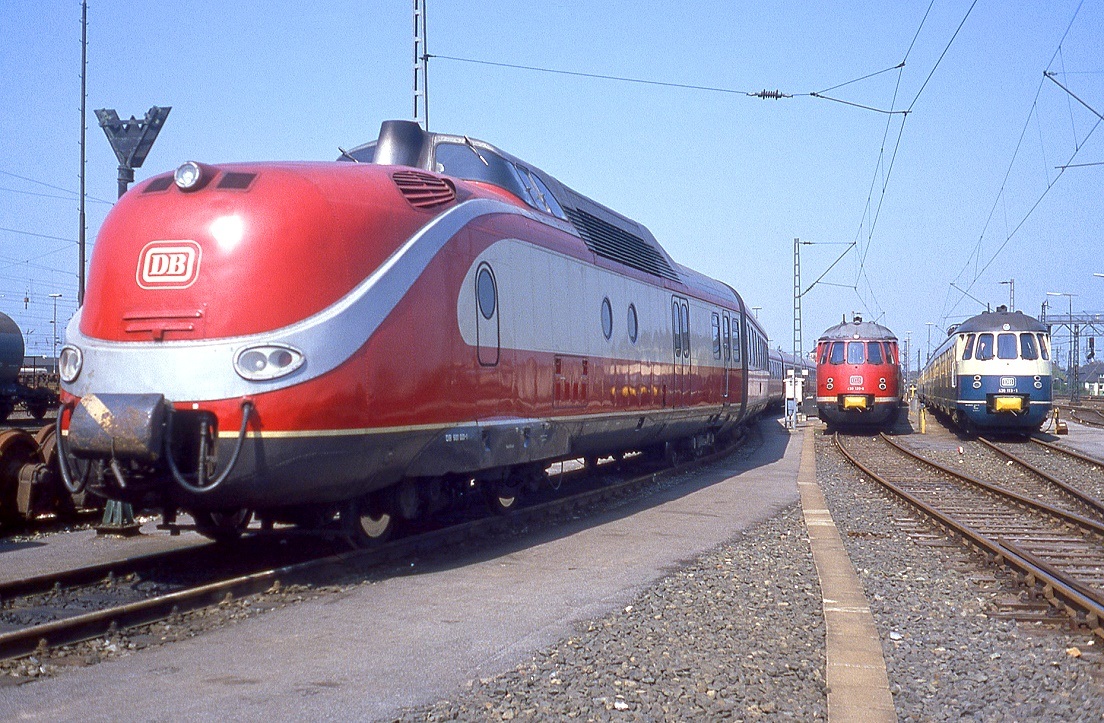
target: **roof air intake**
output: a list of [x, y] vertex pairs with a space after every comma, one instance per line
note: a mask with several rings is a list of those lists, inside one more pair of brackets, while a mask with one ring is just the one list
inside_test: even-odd
[[455, 189], [450, 181], [423, 172], [403, 170], [395, 172], [392, 177], [396, 185], [407, 200], [414, 207], [424, 209], [432, 208], [452, 202], [456, 198]]

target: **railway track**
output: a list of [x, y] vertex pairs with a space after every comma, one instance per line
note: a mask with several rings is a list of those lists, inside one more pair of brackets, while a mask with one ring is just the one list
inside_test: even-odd
[[[290, 561], [288, 555], [243, 556], [234, 547], [238, 570], [225, 563], [227, 546], [211, 545], [22, 580], [0, 585], [0, 662], [34, 654], [41, 657], [49, 650], [122, 630], [140, 627], [186, 613], [223, 604], [229, 600], [280, 590], [282, 586], [311, 583], [355, 573], [370, 573], [373, 569], [423, 553], [453, 549], [467, 541], [520, 531], [543, 521], [576, 516], [580, 511], [641, 492], [650, 486], [726, 456], [734, 450], [730, 448], [699, 459], [663, 468], [649, 468], [645, 460], [625, 465], [629, 470], [617, 475], [610, 465], [563, 475], [561, 495], [523, 506], [506, 515], [486, 515], [464, 520], [450, 519], [434, 529], [424, 529], [371, 549], [344, 550], [339, 534], [308, 535], [290, 532], [291, 537], [326, 540], [339, 546], [316, 547], [312, 555], [300, 550]], [[242, 540], [247, 544], [289, 533], [277, 531]], [[284, 546], [284, 550], [302, 547], [298, 544]]]
[[1050, 603], [1104, 639], [1104, 549], [1104, 510], [1094, 509], [1093, 501], [1077, 498], [1081, 511], [1068, 510], [1071, 492], [1054, 488], [1050, 483], [1036, 481], [1031, 489], [1015, 490], [962, 473], [923, 456], [884, 435], [873, 439], [851, 438], [845, 443], [838, 434], [834, 442], [847, 461], [993, 560], [1011, 568], [1028, 586], [1040, 590]]
[[1059, 406], [1067, 418], [1081, 424], [1098, 428], [1104, 428], [1104, 409], [1097, 407], [1080, 405], [1074, 406], [1067, 403]]

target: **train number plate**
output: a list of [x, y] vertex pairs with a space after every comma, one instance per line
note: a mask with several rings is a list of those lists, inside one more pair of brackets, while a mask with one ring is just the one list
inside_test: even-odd
[[850, 377], [849, 384], [852, 386], [861, 386], [863, 383], [863, 377], [860, 375], [854, 375]]

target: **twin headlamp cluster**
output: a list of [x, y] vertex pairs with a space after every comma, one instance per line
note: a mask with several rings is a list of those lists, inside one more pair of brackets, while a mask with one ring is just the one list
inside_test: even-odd
[[[268, 381], [288, 375], [303, 365], [305, 358], [301, 351], [288, 345], [278, 344], [264, 344], [244, 348], [235, 354], [233, 365], [237, 374], [248, 381]], [[83, 354], [78, 347], [67, 345], [61, 351], [58, 361], [59, 376], [63, 382], [70, 383], [76, 380], [81, 372], [83, 364]]]

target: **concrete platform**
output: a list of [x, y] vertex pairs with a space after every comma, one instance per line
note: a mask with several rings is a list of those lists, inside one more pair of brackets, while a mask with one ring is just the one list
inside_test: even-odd
[[206, 719], [374, 719], [389, 716], [401, 707], [446, 698], [472, 678], [490, 676], [516, 665], [534, 652], [574, 633], [574, 624], [600, 616], [627, 604], [643, 589], [682, 564], [796, 502], [802, 435], [792, 437], [774, 420], [760, 425], [766, 442], [747, 462], [720, 462], [660, 496], [633, 503], [603, 517], [584, 520], [477, 555], [459, 554], [447, 567], [419, 570], [278, 611], [190, 640], [5, 690], [0, 697], [0, 718], [33, 720]]

